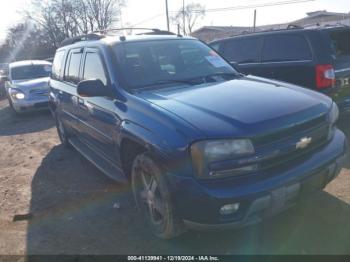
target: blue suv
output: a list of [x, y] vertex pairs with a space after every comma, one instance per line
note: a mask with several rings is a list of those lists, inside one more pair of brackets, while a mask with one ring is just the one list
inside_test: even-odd
[[314, 192], [321, 190], [339, 174], [347, 147], [345, 135], [336, 127], [339, 112], [337, 106], [325, 95], [293, 85], [252, 76], [248, 77], [239, 73], [211, 48], [198, 40], [157, 30], [133, 36], [121, 36], [102, 34], [91, 34], [67, 40], [56, 52], [50, 83], [50, 107], [55, 118], [59, 136], [63, 144], [74, 148], [95, 165], [104, 173], [119, 182], [131, 182], [131, 187], [137, 204], [157, 237], [168, 239], [177, 236], [187, 228], [231, 228], [254, 224], [269, 216], [277, 214]]

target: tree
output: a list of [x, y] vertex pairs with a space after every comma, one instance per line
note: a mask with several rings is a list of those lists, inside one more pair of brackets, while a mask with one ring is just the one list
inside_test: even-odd
[[[172, 18], [172, 22], [177, 25], [178, 25], [181, 30], [185, 35], [190, 34], [192, 34], [193, 30], [193, 29], [197, 24], [200, 19], [204, 18], [206, 12], [205, 11], [205, 6], [202, 5], [198, 3], [191, 3], [187, 5], [186, 5], [183, 11], [183, 8], [179, 9], [177, 13]], [[184, 29], [184, 24], [183, 22], [185, 16], [185, 27]]]
[[27, 17], [42, 27], [46, 31], [54, 45], [58, 47], [65, 38], [73, 37], [82, 34], [95, 31], [102, 31], [111, 27], [119, 20], [120, 10], [125, 4], [125, 0], [49, 0], [45, 1], [39, 0], [33, 0], [33, 5], [34, 9], [26, 13]]
[[49, 37], [47, 36], [45, 31], [41, 29], [36, 25], [26, 20], [26, 22], [18, 24], [9, 29], [6, 39], [2, 46], [0, 48], [0, 58], [1, 62], [11, 62], [15, 60], [36, 59], [44, 59], [53, 56], [55, 49]]

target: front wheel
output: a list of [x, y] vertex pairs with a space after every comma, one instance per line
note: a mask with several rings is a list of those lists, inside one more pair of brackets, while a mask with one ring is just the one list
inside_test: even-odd
[[132, 188], [136, 203], [142, 213], [150, 226], [154, 234], [160, 238], [165, 239], [169, 239], [174, 238], [184, 232], [184, 227], [182, 222], [176, 215], [171, 199], [170, 194], [164, 175], [161, 171], [161, 168], [149, 157], [147, 153], [144, 153], [139, 155], [134, 159], [132, 169]]
[[15, 108], [11, 99], [8, 97], [8, 102], [11, 109], [17, 116], [19, 113]]

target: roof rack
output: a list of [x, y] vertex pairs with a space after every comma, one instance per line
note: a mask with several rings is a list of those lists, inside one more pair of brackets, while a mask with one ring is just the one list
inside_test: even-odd
[[175, 34], [169, 31], [162, 30], [155, 28], [141, 28], [129, 27], [127, 28], [114, 28], [102, 30], [95, 31], [92, 33], [99, 33], [107, 35], [110, 32], [115, 32], [127, 30], [133, 31], [134, 30], [147, 30], [151, 32], [140, 33], [136, 35], [175, 35]]
[[[61, 42], [61, 47], [73, 44], [77, 42], [84, 41], [100, 40], [100, 39], [104, 38], [112, 32], [118, 32], [126, 30], [147, 30], [150, 32], [145, 32], [137, 34], [135, 35], [177, 35], [173, 33], [172, 32], [153, 28], [133, 28], [129, 27], [131, 28], [115, 28], [102, 30], [94, 31], [91, 33], [74, 37], [65, 39], [65, 40]], [[125, 41], [125, 37], [121, 35], [121, 39]], [[181, 37], [181, 34], [177, 36]]]
[[100, 40], [101, 39], [105, 37], [104, 35], [97, 33], [93, 32], [95, 33], [91, 33], [74, 37], [65, 39], [61, 43], [61, 47], [73, 44], [77, 42], [84, 41]]
[[289, 24], [286, 29], [304, 29], [304, 27], [297, 25], [293, 24]]
[[334, 24], [325, 24], [321, 25], [320, 23], [312, 24], [313, 25], [308, 25], [304, 28], [329, 28], [342, 27], [349, 28], [349, 25], [343, 24], [340, 22], [338, 22]]
[[285, 28], [274, 28], [261, 30], [251, 31], [246, 30], [238, 34], [233, 36], [246, 35], [255, 34], [271, 32], [276, 32], [288, 30], [299, 29], [306, 29], [303, 27], [298, 25], [290, 24]]

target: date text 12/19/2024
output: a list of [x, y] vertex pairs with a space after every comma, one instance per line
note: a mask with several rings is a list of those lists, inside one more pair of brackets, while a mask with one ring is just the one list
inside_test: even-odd
[[129, 256], [127, 257], [128, 261], [191, 261], [221, 261], [219, 257], [217, 256], [212, 256], [204, 255], [202, 256]]

